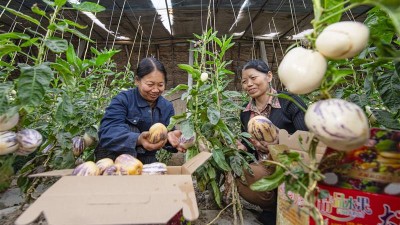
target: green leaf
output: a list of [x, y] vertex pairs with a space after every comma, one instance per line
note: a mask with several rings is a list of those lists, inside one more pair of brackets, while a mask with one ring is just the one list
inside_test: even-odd
[[68, 41], [60, 38], [54, 37], [48, 37], [50, 38], [46, 39], [44, 43], [52, 52], [57, 53], [61, 53], [66, 51], [68, 47]]
[[207, 110], [207, 116], [209, 120], [212, 125], [216, 125], [220, 119], [221, 115], [220, 116], [220, 111], [214, 106], [209, 106]]
[[0, 8], [2, 8], [11, 13], [14, 15], [31, 22], [37, 25], [38, 26], [40, 26], [40, 22], [32, 17], [29, 16], [13, 9], [5, 7], [1, 5], [0, 4]]
[[282, 169], [277, 169], [282, 167], [277, 167], [277, 168], [273, 174], [269, 176], [264, 177], [259, 180], [255, 182], [250, 186], [251, 190], [258, 191], [270, 191], [277, 188], [284, 180], [285, 176], [284, 170]]
[[400, 123], [398, 119], [394, 119], [392, 114], [386, 110], [384, 110], [372, 109], [372, 112], [379, 124], [380, 124], [385, 127], [390, 129], [394, 129], [399, 130], [400, 128]]
[[241, 160], [239, 156], [234, 156], [229, 158], [230, 160], [230, 165], [232, 169], [232, 170], [236, 175], [240, 177], [243, 173], [243, 169], [241, 165]]
[[67, 0], [54, 0], [56, 6], [62, 7], [63, 6], [66, 4]]
[[214, 148], [212, 152], [212, 155], [215, 162], [217, 163], [218, 167], [225, 171], [230, 171], [230, 167], [229, 166], [221, 149], [219, 148]]
[[[342, 10], [344, 6], [343, 4], [343, 0], [323, 0], [323, 8], [326, 10], [322, 15], [321, 19], [326, 18], [324, 17], [332, 16], [329, 20], [325, 21], [328, 23], [326, 24], [331, 24], [340, 21], [342, 14], [343, 13], [336, 13], [341, 10]], [[335, 9], [332, 9], [333, 8]]]
[[46, 12], [42, 10], [38, 7], [36, 3], [33, 5], [32, 5], [31, 9], [33, 13], [34, 13], [41, 16], [46, 17]]
[[242, 97], [242, 94], [240, 92], [236, 91], [223, 91], [222, 94], [224, 97], [229, 98], [238, 98]]
[[109, 60], [110, 60], [112, 56], [119, 52], [119, 50], [108, 50], [110, 51], [103, 52], [98, 55], [96, 59], [96, 65], [99, 66], [103, 65], [105, 63]]
[[400, 109], [400, 80], [399, 76], [395, 75], [394, 71], [392, 71], [385, 74], [380, 75], [375, 77], [376, 84], [376, 88], [379, 92], [380, 96], [386, 107], [387, 107], [393, 112], [398, 112]]
[[96, 12], [101, 12], [105, 10], [105, 7], [102, 6], [98, 4], [86, 1], [84, 2], [79, 3], [81, 4], [71, 4], [73, 8], [80, 11], [93, 12], [98, 13]]
[[218, 185], [215, 180], [211, 180], [210, 183], [213, 190], [214, 195], [214, 199], [217, 204], [220, 208], [222, 208], [221, 199], [221, 192]]
[[29, 40], [30, 38], [30, 36], [24, 33], [14, 32], [9, 32], [11, 33], [6, 33], [0, 34], [0, 40], [9, 39], [16, 39]]
[[65, 27], [65, 31], [75, 35], [80, 38], [89, 42], [94, 43], [94, 41], [89, 38], [89, 37], [78, 31], [74, 29], [66, 28]]
[[21, 73], [17, 85], [17, 95], [20, 100], [22, 105], [33, 106], [37, 106], [43, 104], [42, 100], [44, 97], [46, 89], [49, 87], [50, 82], [53, 77], [53, 72], [46, 62], [36, 66], [32, 66], [25, 64], [19, 64], [20, 69]]
[[60, 125], [65, 126], [68, 122], [73, 114], [74, 108], [71, 100], [67, 94], [63, 93], [62, 97], [61, 102], [59, 102], [56, 109], [55, 118]]
[[88, 27], [87, 25], [82, 25], [70, 20], [66, 19], [62, 20], [69, 25], [76, 27], [80, 29], [84, 29]]
[[188, 90], [189, 86], [185, 84], [180, 84], [174, 88], [169, 90], [169, 91], [166, 92], [166, 96], [168, 96], [173, 94], [179, 91], [183, 91]]
[[29, 47], [33, 45], [37, 45], [37, 40], [38, 42], [39, 38], [32, 38], [25, 42], [20, 45], [22, 47]]
[[15, 52], [17, 52], [21, 51], [21, 48], [13, 44], [9, 44], [5, 45], [0, 45], [0, 58], [4, 56], [5, 55]]

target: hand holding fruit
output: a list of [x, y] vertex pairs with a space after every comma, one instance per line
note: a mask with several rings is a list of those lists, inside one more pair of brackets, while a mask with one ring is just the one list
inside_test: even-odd
[[179, 142], [181, 135], [182, 137], [182, 132], [179, 130], [176, 130], [168, 132], [168, 140], [172, 147], [176, 148], [179, 151], [185, 153], [187, 149], [182, 146], [181, 147], [180, 140]]
[[151, 138], [150, 132], [145, 131], [147, 132], [142, 132], [139, 136], [137, 142], [137, 146], [143, 146], [146, 150], [151, 151], [158, 150], [163, 147], [166, 143], [167, 142], [167, 138], [158, 140], [159, 141], [154, 143], [152, 139]]

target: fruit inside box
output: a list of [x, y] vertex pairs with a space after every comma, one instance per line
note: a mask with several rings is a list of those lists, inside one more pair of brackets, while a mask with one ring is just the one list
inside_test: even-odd
[[350, 151], [340, 151], [328, 148], [320, 164], [319, 168], [325, 176], [323, 183], [329, 185], [345, 188], [359, 190], [374, 193], [379, 193], [391, 195], [400, 196], [400, 131], [371, 128], [369, 141], [363, 147]]

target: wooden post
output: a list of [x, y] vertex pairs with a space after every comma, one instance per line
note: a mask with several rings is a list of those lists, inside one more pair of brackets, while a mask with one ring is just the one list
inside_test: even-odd
[[266, 52], [265, 45], [264, 41], [259, 41], [260, 50], [261, 58], [265, 63], [269, 66], [268, 60]]
[[[193, 66], [193, 60], [194, 62], [193, 55], [193, 51], [190, 50], [194, 48], [194, 44], [191, 42], [189, 46], [189, 62], [188, 62], [190, 66]], [[188, 74], [188, 84], [189, 88], [191, 88], [193, 84], [193, 79], [191, 74]]]

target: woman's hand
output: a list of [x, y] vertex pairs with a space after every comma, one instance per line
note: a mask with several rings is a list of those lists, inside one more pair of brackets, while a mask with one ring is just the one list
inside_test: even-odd
[[256, 150], [262, 153], [267, 154], [269, 153], [268, 145], [273, 143], [269, 143], [265, 141], [259, 141], [255, 139], [251, 139], [253, 138], [249, 139], [252, 144]]
[[148, 140], [149, 136], [149, 132], [147, 131], [145, 131], [140, 134], [137, 141], [137, 146], [143, 146], [143, 148], [149, 151], [159, 150], [160, 149], [167, 143], [168, 139], [162, 140], [156, 143], [152, 143]]
[[247, 151], [247, 148], [246, 147], [241, 141], [237, 140], [236, 139], [237, 148], [240, 150]]
[[176, 130], [168, 132], [168, 142], [175, 148], [179, 151], [185, 153], [187, 149], [183, 147], [180, 143], [179, 138], [181, 137], [182, 133], [180, 130]]

